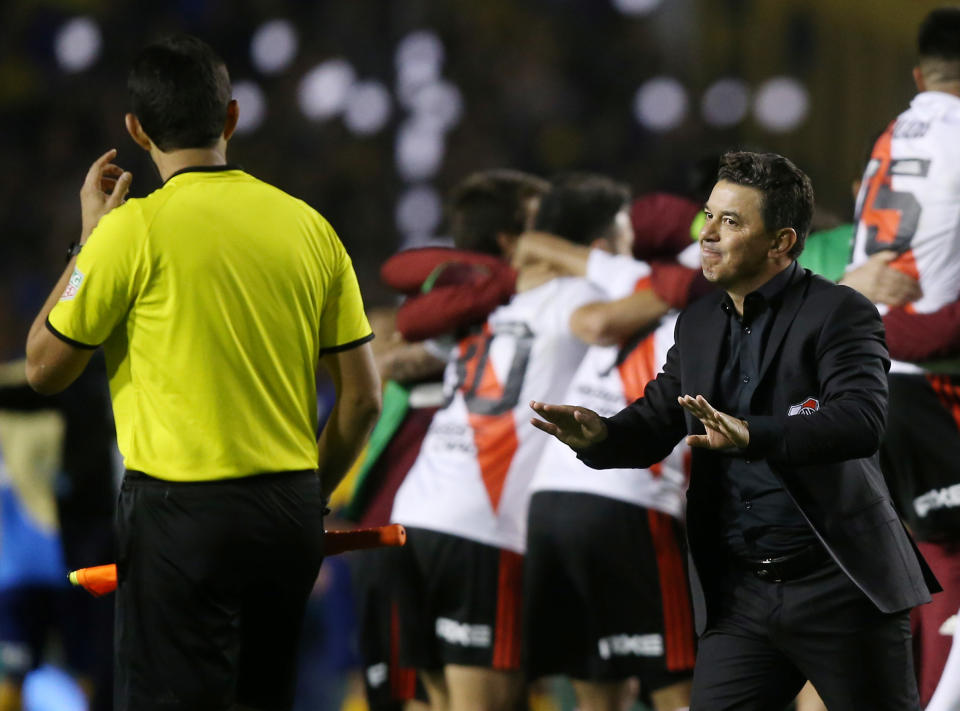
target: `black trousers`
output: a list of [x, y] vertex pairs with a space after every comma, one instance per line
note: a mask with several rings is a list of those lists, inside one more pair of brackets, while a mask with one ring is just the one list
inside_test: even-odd
[[909, 611], [887, 614], [881, 613], [832, 560], [819, 569], [793, 582], [771, 583], [760, 580], [748, 571], [738, 570], [728, 573], [707, 629], [700, 640], [694, 674], [691, 711], [778, 711], [785, 708], [809, 678], [830, 711], [916, 711], [920, 709], [912, 658]]
[[237, 704], [265, 711], [285, 711], [292, 707], [299, 637], [305, 608], [323, 557], [323, 500], [316, 472], [296, 472], [265, 474], [244, 479], [197, 483], [168, 482], [128, 472], [123, 482], [118, 510], [118, 586], [116, 602], [115, 702], [117, 711], [227, 711]]

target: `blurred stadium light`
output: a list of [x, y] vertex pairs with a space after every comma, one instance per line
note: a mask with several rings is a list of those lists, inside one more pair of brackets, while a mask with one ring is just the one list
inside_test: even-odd
[[428, 179], [434, 176], [441, 164], [444, 156], [445, 146], [443, 134], [431, 125], [413, 118], [406, 121], [398, 128], [395, 157], [397, 169], [402, 178], [410, 182]]
[[355, 80], [355, 72], [351, 64], [345, 59], [339, 58], [325, 61], [309, 71], [300, 82], [298, 99], [301, 110], [309, 119], [320, 120], [332, 117], [343, 110], [350, 90]]
[[686, 117], [688, 104], [687, 92], [682, 84], [674, 78], [666, 77], [655, 77], [644, 83], [636, 92], [633, 107], [636, 120], [647, 129], [659, 132], [668, 131], [680, 125]]
[[791, 131], [801, 124], [809, 111], [809, 96], [805, 87], [797, 80], [790, 77], [774, 77], [764, 82], [756, 92], [753, 109], [754, 116], [758, 123], [770, 132], [781, 133]]
[[740, 78], [728, 77], [717, 80], [708, 87], [702, 98], [701, 107], [701, 113], [705, 122], [712, 126], [720, 128], [727, 128], [738, 124], [744, 119], [749, 109], [749, 88], [746, 82]]
[[612, 0], [612, 3], [615, 8], [624, 14], [631, 15], [645, 15], [651, 13], [661, 5], [662, 0]]
[[392, 111], [390, 94], [385, 85], [378, 81], [369, 81], [357, 82], [352, 87], [347, 97], [344, 112], [344, 123], [350, 131], [358, 135], [369, 135], [380, 131], [388, 122]]
[[66, 22], [58, 31], [54, 40], [54, 51], [58, 62], [62, 69], [68, 72], [79, 72], [87, 69], [95, 63], [100, 55], [102, 43], [101, 32], [99, 27], [94, 20], [88, 17], [77, 17]]
[[261, 24], [254, 33], [251, 42], [251, 59], [254, 66], [260, 73], [268, 75], [278, 73], [289, 67], [296, 55], [298, 48], [298, 35], [293, 25], [289, 20], [281, 19], [274, 19]]
[[438, 35], [429, 30], [420, 30], [404, 36], [398, 44], [395, 53], [395, 65], [397, 81], [397, 93], [402, 104], [409, 108], [418, 90], [425, 85], [437, 80], [440, 76], [445, 56], [444, 46]]
[[418, 121], [426, 123], [437, 131], [447, 131], [458, 123], [463, 112], [463, 100], [460, 90], [447, 80], [438, 80], [424, 85], [414, 92], [408, 105]]
[[426, 185], [412, 186], [401, 194], [396, 204], [395, 217], [398, 231], [406, 235], [432, 235], [441, 222], [443, 206], [441, 197], [437, 190], [431, 186]]
[[245, 80], [240, 80], [233, 83], [233, 98], [237, 100], [239, 107], [239, 118], [236, 130], [238, 134], [246, 134], [255, 131], [262, 123], [266, 114], [266, 98], [260, 86], [253, 81]]

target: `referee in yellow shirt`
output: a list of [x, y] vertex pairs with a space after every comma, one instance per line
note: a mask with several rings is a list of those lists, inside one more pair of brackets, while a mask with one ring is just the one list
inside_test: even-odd
[[[127, 466], [118, 511], [117, 671], [116, 708], [133, 711], [225, 711], [232, 709], [288, 710], [292, 703], [297, 643], [304, 607], [321, 563], [324, 502], [360, 449], [379, 413], [379, 383], [368, 342], [372, 339], [351, 261], [331, 226], [308, 205], [226, 163], [226, 147], [239, 117], [226, 67], [208, 45], [193, 37], [178, 35], [143, 49], [127, 77], [132, 110], [124, 119], [132, 139], [149, 153], [165, 183], [145, 198], [124, 201], [132, 177], [111, 162], [117, 152], [108, 151], [91, 166], [81, 192], [83, 230], [68, 267], [33, 324], [27, 341], [27, 377], [42, 394], [61, 391], [79, 375], [98, 346], [105, 348], [119, 446]], [[317, 441], [316, 369], [319, 363], [330, 373], [338, 391], [334, 411]]]

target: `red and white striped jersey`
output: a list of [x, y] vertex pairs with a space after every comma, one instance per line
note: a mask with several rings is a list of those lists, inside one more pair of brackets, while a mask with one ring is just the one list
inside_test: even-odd
[[[861, 265], [873, 253], [884, 250], [896, 250], [900, 256], [891, 264], [919, 281], [924, 295], [910, 306], [916, 313], [928, 313], [956, 300], [960, 294], [960, 98], [941, 92], [922, 92], [914, 98], [909, 108], [891, 123], [875, 144], [857, 200], [857, 228], [851, 268]], [[916, 365], [895, 361], [890, 370], [896, 372], [922, 372]], [[927, 369], [956, 371], [958, 364], [930, 364]]]
[[507, 305], [497, 308], [489, 317], [482, 331], [461, 341], [446, 368], [444, 388], [449, 402], [435, 415], [417, 459], [396, 496], [391, 519], [396, 522], [446, 533], [517, 552], [523, 552], [528, 487], [540, 454], [550, 438], [530, 425], [529, 400], [559, 402], [588, 347], [570, 332], [570, 317], [579, 306], [606, 298], [606, 294], [582, 278], [556, 278], [536, 288], [515, 295]]
[[[550, 438], [531, 484], [531, 493], [543, 490], [591, 493], [657, 510], [678, 518], [682, 515], [684, 494], [689, 472], [690, 450], [683, 441], [661, 462], [647, 469], [611, 469], [599, 471], [587, 467], [570, 448], [554, 438]], [[563, 402], [589, 408], [604, 416], [613, 415], [641, 396], [645, 387], [662, 369], [667, 352], [674, 342], [675, 312], [665, 317], [656, 329], [641, 339], [623, 347], [591, 347], [574, 376]]]

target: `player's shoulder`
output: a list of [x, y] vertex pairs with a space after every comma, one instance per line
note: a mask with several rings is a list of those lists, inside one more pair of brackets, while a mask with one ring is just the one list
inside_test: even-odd
[[506, 305], [497, 308], [491, 315], [492, 321], [521, 319], [544, 330], [551, 330], [558, 327], [562, 329], [568, 315], [577, 308], [591, 302], [606, 300], [604, 292], [583, 277], [568, 277], [564, 276], [551, 279], [531, 289], [516, 293]]
[[960, 97], [942, 92], [929, 91], [919, 93], [911, 102], [910, 106], [898, 116], [893, 137], [916, 138], [922, 138], [927, 135], [935, 136], [944, 130], [955, 132], [960, 125]]

